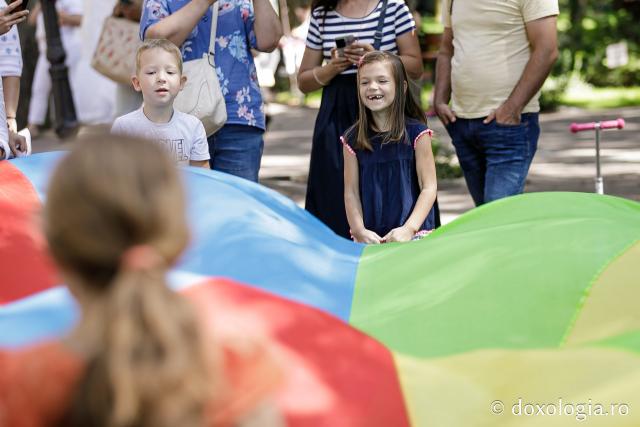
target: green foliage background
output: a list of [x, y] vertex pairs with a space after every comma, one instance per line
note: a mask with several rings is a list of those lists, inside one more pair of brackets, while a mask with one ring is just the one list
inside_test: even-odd
[[[580, 0], [559, 0], [560, 12], [558, 19], [558, 31], [560, 55], [549, 79], [544, 87], [541, 102], [543, 108], [551, 108], [559, 103], [564, 91], [571, 82], [579, 81], [597, 87], [630, 87], [640, 85], [640, 0], [600, 0], [596, 1]], [[617, 42], [626, 41], [630, 60], [627, 65], [613, 69], [606, 67], [606, 46]]]
[[[582, 76], [585, 82], [598, 86], [633, 86], [640, 83], [640, 57], [639, 53], [640, 43], [640, 1], [608, 0], [589, 1], [581, 0], [560, 0], [561, 13], [558, 24], [559, 30], [559, 43], [561, 54], [553, 74], [575, 71]], [[606, 45], [626, 40], [629, 53], [629, 64], [612, 70], [606, 67]]]

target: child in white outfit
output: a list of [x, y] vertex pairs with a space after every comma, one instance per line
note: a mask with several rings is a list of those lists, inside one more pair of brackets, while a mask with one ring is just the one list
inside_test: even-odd
[[186, 82], [186, 77], [182, 75], [182, 56], [179, 49], [170, 41], [162, 39], [152, 39], [146, 41], [138, 50], [136, 58], [136, 75], [131, 79], [135, 90], [142, 93], [143, 106], [139, 109], [116, 119], [111, 129], [112, 133], [141, 137], [161, 144], [174, 160], [181, 165], [189, 165], [209, 168], [209, 151], [205, 129], [201, 121], [194, 116], [174, 110], [173, 101]]
[[16, 121], [16, 115], [19, 93], [20, 79], [23, 64], [18, 32], [16, 24], [25, 20], [29, 11], [13, 12], [18, 5], [15, 1], [9, 6], [5, 0], [0, 0], [0, 14], [4, 24], [0, 26], [0, 139], [0, 160], [30, 154], [30, 137], [22, 132], [18, 135]]
[[[28, 119], [29, 129], [35, 138], [38, 133], [38, 127], [44, 124], [47, 111], [52, 83], [49, 71], [50, 64], [47, 58], [47, 47], [43, 16], [39, 3], [32, 12], [32, 17], [36, 18], [36, 38], [38, 45], [39, 55], [34, 73]], [[59, 16], [61, 37], [66, 56], [65, 64], [68, 66], [69, 78], [76, 109], [81, 109], [77, 102], [76, 93], [79, 89], [77, 85], [77, 66], [81, 57], [82, 43], [80, 28], [83, 13], [82, 0], [56, 0], [56, 10]]]

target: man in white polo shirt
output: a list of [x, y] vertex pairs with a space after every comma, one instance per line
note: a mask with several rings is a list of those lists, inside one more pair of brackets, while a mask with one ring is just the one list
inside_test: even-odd
[[485, 203], [522, 192], [528, 170], [536, 150], [540, 129], [538, 123], [539, 91], [558, 55], [556, 23], [558, 12], [558, 0], [443, 0], [444, 34], [437, 61], [434, 103], [436, 112], [452, 138], [470, 192], [477, 206]]

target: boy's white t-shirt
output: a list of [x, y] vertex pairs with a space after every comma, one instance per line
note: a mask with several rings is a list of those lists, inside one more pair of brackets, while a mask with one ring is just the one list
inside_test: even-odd
[[194, 116], [175, 110], [170, 121], [166, 123], [155, 123], [147, 118], [141, 108], [116, 119], [111, 129], [111, 133], [116, 134], [133, 136], [151, 140], [162, 145], [170, 155], [179, 165], [188, 165], [189, 160], [198, 161], [209, 160], [210, 158], [206, 133], [202, 122]]

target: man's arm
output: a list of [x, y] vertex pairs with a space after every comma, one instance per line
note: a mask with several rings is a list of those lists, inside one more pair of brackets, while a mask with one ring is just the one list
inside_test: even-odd
[[528, 40], [531, 46], [531, 54], [520, 79], [506, 101], [496, 110], [489, 114], [483, 123], [488, 123], [495, 119], [500, 124], [519, 124], [522, 111], [526, 105], [542, 86], [558, 56], [556, 22], [557, 16], [550, 16], [525, 23]]
[[282, 27], [278, 16], [268, 0], [254, 0], [253, 2], [255, 19], [254, 24], [254, 30], [257, 44], [256, 49], [262, 52], [271, 52], [276, 49], [283, 34]]
[[445, 27], [442, 38], [441, 44], [438, 55], [436, 67], [436, 82], [434, 92], [434, 108], [442, 123], [446, 125], [451, 122], [455, 122], [456, 118], [454, 114], [449, 107], [449, 102], [451, 94], [451, 60], [454, 52], [453, 41], [453, 33], [451, 27]]

